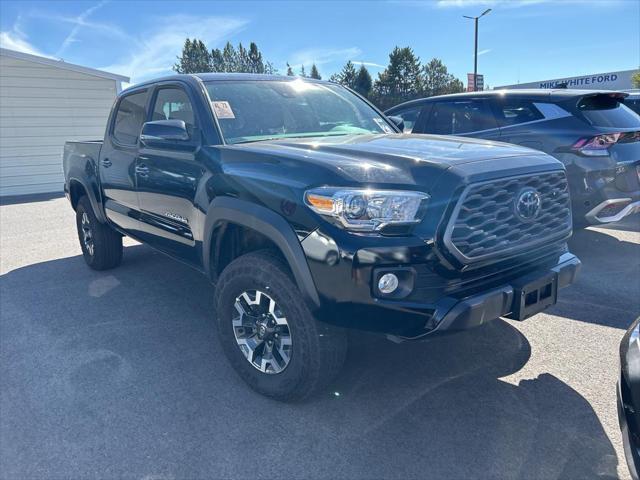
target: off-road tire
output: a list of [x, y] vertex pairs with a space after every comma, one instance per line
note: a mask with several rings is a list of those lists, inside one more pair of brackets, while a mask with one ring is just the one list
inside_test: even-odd
[[[229, 361], [236, 372], [252, 389], [264, 395], [280, 401], [302, 401], [322, 391], [336, 377], [344, 362], [347, 346], [346, 334], [344, 330], [316, 320], [307, 306], [286, 265], [278, 256], [268, 251], [259, 251], [243, 255], [231, 262], [222, 272], [217, 283], [215, 294], [215, 311], [220, 342]], [[278, 373], [265, 373], [254, 366], [242, 352], [237, 342], [232, 322], [237, 313], [235, 302], [245, 291], [263, 291], [274, 300], [286, 318], [291, 335], [291, 353], [288, 365]]]
[[[85, 261], [89, 267], [95, 270], [105, 270], [115, 268], [121, 263], [123, 252], [122, 238], [121, 234], [112, 229], [109, 225], [99, 222], [94, 213], [90, 202], [87, 196], [83, 196], [78, 202], [76, 209], [76, 221], [79, 239]], [[85, 231], [88, 227], [92, 244], [85, 241]]]

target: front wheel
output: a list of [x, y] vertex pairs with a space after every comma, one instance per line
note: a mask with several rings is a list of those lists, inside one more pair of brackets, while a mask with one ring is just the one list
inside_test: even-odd
[[78, 202], [76, 209], [76, 221], [78, 234], [83, 254], [84, 259], [88, 266], [95, 270], [104, 270], [114, 268], [120, 264], [123, 252], [122, 236], [108, 225], [99, 222], [94, 213], [88, 197], [84, 196]]
[[260, 393], [278, 400], [287, 401], [303, 400], [323, 389], [338, 373], [344, 361], [346, 350], [346, 336], [344, 330], [315, 321], [283, 262], [270, 252], [262, 251], [244, 255], [235, 260], [226, 267], [220, 276], [215, 295], [216, 314], [219, 337], [226, 355], [234, 369], [249, 386]]

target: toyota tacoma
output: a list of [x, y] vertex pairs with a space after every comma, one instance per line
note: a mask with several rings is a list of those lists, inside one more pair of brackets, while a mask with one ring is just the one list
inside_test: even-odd
[[564, 166], [549, 155], [522, 147], [466, 138], [402, 134], [400, 126], [354, 92], [333, 83], [289, 77], [236, 74], [178, 75], [137, 85], [121, 92], [115, 102], [103, 141], [66, 142], [64, 153], [65, 191], [75, 211], [80, 244], [86, 264], [97, 271], [116, 267], [123, 257], [122, 236], [127, 235], [198, 269], [215, 284], [213, 306], [219, 339], [231, 365], [250, 386], [262, 394], [281, 400], [301, 400], [326, 387], [340, 369], [346, 353], [346, 328], [381, 332], [398, 341], [473, 327], [503, 316], [522, 320], [557, 302], [558, 291], [573, 282], [581, 265], [565, 243], [572, 233], [570, 201]]

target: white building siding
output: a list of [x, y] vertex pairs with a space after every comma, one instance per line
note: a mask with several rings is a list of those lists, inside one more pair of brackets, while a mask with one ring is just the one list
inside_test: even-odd
[[61, 66], [49, 65], [23, 58], [15, 58], [0, 52], [0, 196], [63, 191], [62, 156], [64, 142], [68, 140], [93, 140], [102, 138], [110, 109], [119, 88], [120, 80], [102, 77], [67, 68], [66, 64], [59, 62]]

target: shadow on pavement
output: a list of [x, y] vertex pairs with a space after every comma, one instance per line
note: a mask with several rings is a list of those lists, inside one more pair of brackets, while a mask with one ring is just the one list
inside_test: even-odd
[[[576, 283], [568, 288], [562, 290], [559, 297], [559, 304], [548, 310], [550, 314], [622, 329], [626, 329], [640, 313], [640, 244], [621, 240], [602, 231], [590, 229], [576, 231], [569, 243], [570, 251], [578, 256], [582, 262], [582, 270]], [[625, 228], [633, 232], [635, 227], [629, 224]]]
[[592, 408], [582, 396], [554, 376], [545, 375], [513, 385], [499, 379], [522, 368], [531, 354], [526, 338], [504, 321], [496, 321], [476, 330], [398, 346], [377, 336], [352, 333], [350, 353], [344, 371], [329, 392], [306, 404], [290, 405], [270, 401], [250, 391], [229, 367], [216, 340], [211, 314], [212, 289], [200, 274], [143, 246], [127, 247], [122, 267], [103, 273], [90, 271], [79, 256], [19, 268], [0, 277], [0, 377], [2, 381], [0, 412], [0, 478], [55, 478], [122, 477], [163, 479], [174, 478], [546, 478], [615, 478], [617, 462], [612, 446]]
[[31, 194], [23, 195], [13, 195], [0, 197], [0, 205], [12, 205], [38, 202], [42, 202], [55, 199], [60, 198], [64, 196], [64, 192], [52, 192], [50, 193]]

